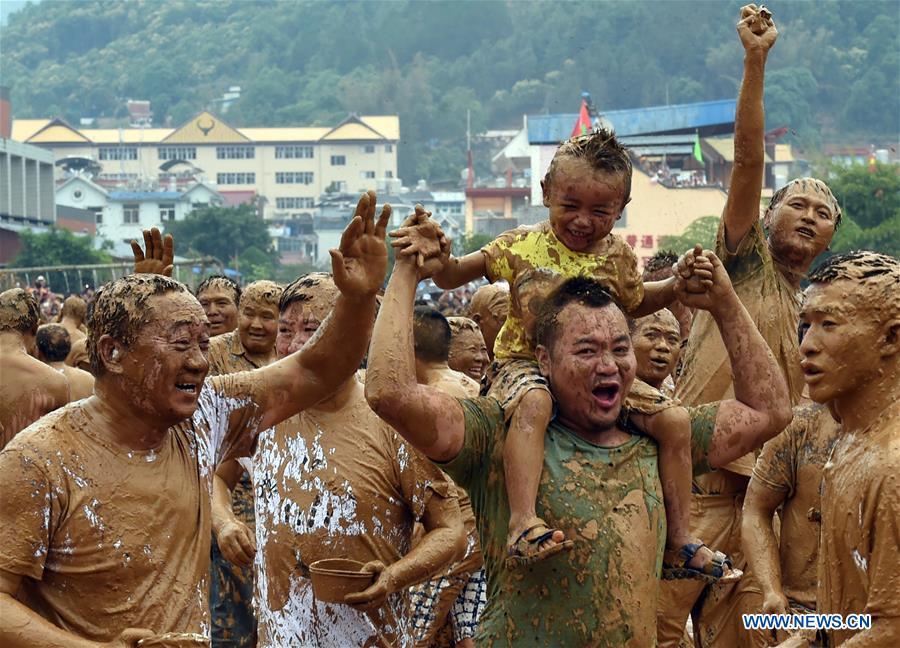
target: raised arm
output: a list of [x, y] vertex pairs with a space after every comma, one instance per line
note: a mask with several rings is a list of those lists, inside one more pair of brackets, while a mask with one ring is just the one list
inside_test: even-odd
[[[715, 320], [731, 363], [735, 398], [721, 401], [716, 421], [715, 430], [708, 459], [712, 468], [721, 467], [757, 448], [781, 431], [790, 422], [792, 415], [786, 381], [771, 351], [759, 332], [749, 314], [735, 293], [726, 270], [719, 259], [711, 252], [706, 252], [705, 257], [711, 265], [713, 279], [711, 288], [703, 293], [680, 292], [680, 299], [685, 305], [708, 310]], [[698, 257], [697, 263], [703, 265], [705, 261]]]
[[734, 164], [727, 198], [723, 214], [725, 229], [725, 242], [728, 250], [734, 251], [759, 218], [759, 208], [764, 169], [764, 129], [765, 125], [763, 100], [765, 67], [768, 53], [777, 38], [777, 30], [767, 10], [760, 11], [755, 4], [743, 6], [737, 28], [745, 52], [743, 77], [736, 106], [734, 144]]
[[751, 569], [759, 581], [763, 591], [763, 613], [789, 614], [789, 603], [783, 591], [778, 543], [773, 528], [773, 518], [775, 510], [784, 502], [786, 493], [774, 490], [755, 478], [751, 478], [744, 501], [741, 532], [742, 536], [742, 547]]
[[330, 250], [334, 281], [341, 293], [332, 311], [309, 341], [298, 351], [255, 372], [261, 382], [261, 400], [263, 419], [258, 429], [266, 429], [315, 404], [331, 394], [357, 370], [364, 356], [375, 315], [375, 296], [382, 284], [387, 266], [387, 249], [384, 242], [386, 228], [391, 212], [390, 205], [385, 204], [376, 224], [375, 217], [375, 193], [371, 191], [361, 197], [354, 216], [342, 235], [339, 250]]
[[416, 380], [413, 338], [413, 309], [415, 289], [420, 277], [414, 259], [398, 256], [374, 328], [366, 377], [366, 397], [373, 410], [417, 449], [431, 459], [444, 462], [454, 459], [463, 447], [465, 432], [463, 409], [457, 400], [435, 388], [418, 384]]

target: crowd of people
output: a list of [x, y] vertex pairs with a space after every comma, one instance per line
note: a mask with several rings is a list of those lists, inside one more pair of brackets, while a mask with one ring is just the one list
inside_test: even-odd
[[[735, 124], [735, 166], [715, 248], [660, 253], [639, 272], [635, 253], [612, 229], [631, 197], [632, 157], [611, 132], [598, 129], [561, 144], [542, 183], [547, 221], [506, 232], [479, 251], [457, 258], [442, 230], [420, 206], [391, 237], [396, 262], [387, 278], [389, 204], [377, 216], [375, 192], [363, 194], [332, 258], [332, 273], [307, 273], [286, 286], [263, 280], [242, 286], [223, 276], [208, 277], [194, 293], [171, 277], [175, 240], [153, 229], [134, 245], [134, 273], [64, 301], [57, 321], [43, 321], [38, 297], [21, 287], [0, 293], [0, 643], [9, 647], [292, 646], [897, 646], [900, 635], [900, 260], [866, 250], [830, 257], [813, 269], [841, 222], [841, 208], [824, 181], [802, 177], [777, 191], [760, 219], [764, 137], [763, 94], [765, 63], [778, 32], [766, 8], [747, 5], [737, 26], [745, 56]], [[868, 615], [869, 623], [785, 623], [781, 628], [747, 628], [747, 614]], [[424, 299], [416, 287], [430, 279], [448, 298]], [[316, 580], [327, 576], [351, 588], [337, 595]], [[336, 572], [324, 567], [331, 559], [344, 559]]]

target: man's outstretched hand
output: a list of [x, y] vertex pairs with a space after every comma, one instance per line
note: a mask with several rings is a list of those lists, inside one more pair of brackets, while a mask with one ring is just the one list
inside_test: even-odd
[[680, 302], [686, 306], [709, 311], [714, 315], [723, 308], [730, 308], [731, 298], [736, 298], [729, 275], [721, 261], [712, 251], [705, 251], [698, 244], [695, 249], [682, 256], [677, 265], [676, 272], [676, 294]]
[[741, 18], [736, 26], [743, 46], [746, 52], [757, 51], [766, 54], [777, 40], [778, 32], [773, 21], [771, 12], [763, 5], [748, 4], [741, 8]]
[[398, 230], [388, 233], [394, 240], [390, 243], [397, 251], [395, 263], [415, 263], [418, 280], [432, 277], [443, 269], [450, 256], [451, 243], [439, 225], [431, 219], [431, 213], [426, 211], [421, 205], [416, 205], [415, 212], [406, 219]]
[[385, 235], [391, 212], [390, 204], [384, 204], [377, 224], [374, 217], [376, 201], [375, 191], [369, 191], [361, 196], [352, 219], [343, 233], [339, 248], [330, 250], [334, 280], [343, 295], [350, 297], [363, 297], [375, 295], [382, 285], [387, 267], [387, 248], [385, 244]]
[[154, 227], [150, 230], [143, 230], [143, 235], [146, 253], [136, 240], [132, 240], [131, 245], [134, 256], [134, 273], [158, 274], [171, 277], [173, 269], [174, 251], [174, 241], [172, 235], [168, 234], [163, 238], [158, 228]]

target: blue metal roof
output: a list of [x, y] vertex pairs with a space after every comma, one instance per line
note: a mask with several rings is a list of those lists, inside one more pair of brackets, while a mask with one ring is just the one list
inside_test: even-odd
[[[608, 111], [601, 113], [602, 117], [610, 122], [618, 136], [629, 136], [677, 131], [688, 129], [695, 129], [734, 122], [736, 106], [736, 99], [694, 103], [657, 106], [633, 109]], [[528, 139], [530, 144], [557, 144], [569, 138], [578, 118], [576, 113], [528, 116]]]
[[179, 192], [170, 192], [172, 191], [160, 192], [122, 191], [110, 191], [108, 197], [112, 201], [178, 201], [183, 195]]

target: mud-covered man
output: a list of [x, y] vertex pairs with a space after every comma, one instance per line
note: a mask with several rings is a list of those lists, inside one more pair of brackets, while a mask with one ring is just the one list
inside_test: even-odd
[[38, 358], [63, 375], [67, 380], [69, 387], [69, 400], [73, 401], [88, 397], [93, 393], [94, 379], [90, 373], [75, 367], [66, 365], [65, 361], [71, 350], [69, 331], [60, 324], [45, 324], [38, 328], [35, 344]]
[[[413, 637], [408, 588], [454, 561], [465, 543], [455, 489], [450, 481], [373, 413], [365, 400], [362, 382], [350, 374], [314, 405], [260, 435], [253, 459], [255, 489], [256, 538], [239, 541], [237, 550], [245, 559], [255, 557], [255, 607], [258, 617], [259, 647], [305, 646], [334, 647], [373, 645], [412, 646]], [[326, 273], [314, 273], [301, 277], [286, 287], [280, 299], [276, 352], [281, 358], [307, 347], [340, 298], [335, 281]], [[308, 567], [325, 558], [346, 558], [362, 563], [373, 575], [372, 585], [336, 604], [315, 599]], [[426, 532], [416, 547], [412, 546], [413, 523], [421, 522]], [[215, 514], [225, 520], [231, 511], [226, 507]], [[232, 551], [219, 538], [223, 553]], [[372, 319], [358, 324], [364, 332]]]
[[[375, 411], [469, 491], [478, 522], [488, 573], [488, 603], [476, 639], [478, 645], [588, 645], [651, 646], [656, 634], [656, 598], [665, 539], [665, 515], [657, 472], [657, 445], [619, 422], [622, 400], [634, 381], [635, 363], [625, 315], [596, 281], [586, 278], [569, 279], [551, 294], [537, 320], [539, 362], [557, 404], [557, 414], [546, 431], [543, 472], [537, 501], [540, 514], [574, 544], [572, 549], [518, 571], [504, 569], [509, 508], [504, 488], [503, 445], [507, 430], [502, 409], [493, 398], [458, 400], [416, 380], [412, 336], [413, 300], [417, 281], [435, 270], [427, 262], [421, 267], [407, 257], [398, 256], [376, 324], [367, 375], [367, 396]], [[732, 290], [720, 262], [712, 258], [714, 290], [694, 304], [712, 309], [735, 360], [737, 399], [700, 407], [691, 413], [692, 453], [696, 471], [724, 464], [781, 430], [790, 414], [778, 368]]]
[[[172, 632], [203, 637], [209, 636], [208, 591], [211, 487], [216, 463], [248, 452], [257, 433], [322, 400], [355, 371], [364, 353], [387, 260], [384, 238], [387, 215], [374, 223], [374, 194], [363, 196], [337, 250], [331, 250], [335, 281], [342, 292], [320, 332], [302, 350], [262, 369], [208, 379], [209, 322], [198, 301], [182, 284], [160, 274], [134, 274], [109, 283], [98, 292], [89, 323], [88, 348], [96, 379], [94, 396], [61, 409], [20, 433], [0, 454], [0, 619], [0, 646], [132, 646], [141, 638]], [[171, 241], [163, 243], [155, 230], [146, 254], [136, 255], [136, 271], [161, 272], [171, 265]]]
[[40, 317], [38, 304], [34, 297], [22, 289], [16, 288], [0, 293], [0, 370], [0, 450], [4, 447], [15, 435], [43, 415], [69, 402], [68, 384], [64, 376], [32, 356]]
[[857, 252], [833, 257], [811, 273], [800, 316], [802, 367], [811, 400], [826, 405], [841, 422], [841, 431], [824, 468], [821, 507], [822, 525], [818, 575], [817, 612], [827, 614], [871, 614], [871, 627], [857, 632], [852, 629], [828, 631], [828, 646], [900, 646], [900, 448], [900, 261], [893, 257], [869, 252]]
[[[256, 624], [252, 606], [253, 585], [251, 559], [238, 550], [243, 538], [253, 538], [255, 526], [253, 488], [249, 474], [237, 460], [230, 460], [218, 465], [214, 482], [213, 505], [210, 599], [213, 646], [240, 648], [256, 646]], [[241, 291], [238, 306], [237, 329], [211, 338], [209, 351], [210, 375], [220, 375], [254, 370], [270, 364], [276, 359], [274, 350], [278, 318], [278, 305], [283, 289], [272, 281], [263, 280], [250, 283]], [[234, 515], [217, 516], [217, 500], [224, 508], [229, 506]], [[230, 559], [226, 559], [219, 547], [218, 538], [225, 544]]]

